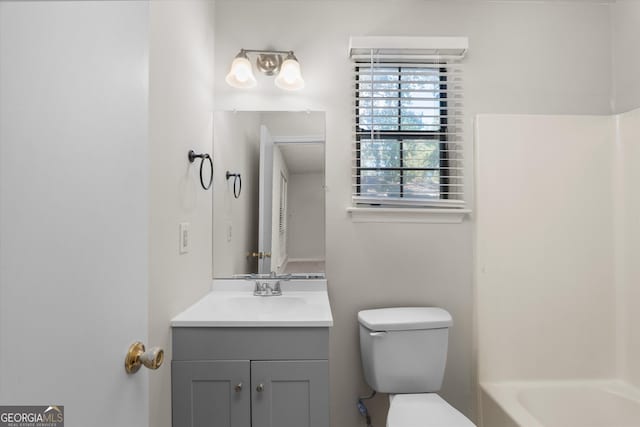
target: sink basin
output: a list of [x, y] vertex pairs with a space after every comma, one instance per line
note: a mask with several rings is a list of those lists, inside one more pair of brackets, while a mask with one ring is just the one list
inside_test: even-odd
[[254, 281], [246, 280], [215, 280], [212, 291], [170, 321], [172, 327], [328, 327], [333, 325], [333, 321], [326, 286], [326, 278], [316, 280], [294, 280], [281, 282], [282, 296], [253, 296]]

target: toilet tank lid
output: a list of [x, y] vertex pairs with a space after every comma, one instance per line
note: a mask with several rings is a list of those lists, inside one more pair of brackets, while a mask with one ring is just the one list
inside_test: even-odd
[[453, 322], [451, 315], [444, 309], [436, 307], [398, 307], [394, 308], [388, 308], [364, 310], [358, 313], [358, 320], [360, 324], [373, 331], [391, 331], [446, 328], [452, 326]]

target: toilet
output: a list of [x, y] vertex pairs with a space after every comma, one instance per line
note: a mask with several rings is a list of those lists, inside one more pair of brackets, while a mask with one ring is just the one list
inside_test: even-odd
[[369, 386], [375, 391], [389, 394], [390, 406], [387, 418], [387, 427], [476, 427], [471, 421], [436, 394], [441, 388], [445, 369], [448, 345], [448, 331], [453, 322], [451, 316], [446, 310], [435, 307], [400, 307], [365, 310], [358, 312], [361, 355], [365, 379]]

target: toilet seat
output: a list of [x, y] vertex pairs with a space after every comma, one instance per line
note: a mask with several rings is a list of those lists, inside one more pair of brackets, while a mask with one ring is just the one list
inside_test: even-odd
[[435, 393], [422, 393], [420, 394], [398, 394], [391, 396], [390, 407], [387, 418], [387, 427], [476, 427], [471, 421]]

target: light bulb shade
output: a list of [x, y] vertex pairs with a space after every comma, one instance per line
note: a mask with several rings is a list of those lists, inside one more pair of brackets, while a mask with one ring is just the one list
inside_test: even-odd
[[275, 84], [278, 88], [286, 90], [298, 90], [304, 88], [304, 81], [302, 77], [299, 63], [293, 54], [290, 52], [282, 64], [279, 73], [275, 80]]
[[238, 88], [252, 88], [256, 86], [257, 82], [253, 73], [251, 64], [245, 52], [241, 51], [233, 60], [230, 70], [225, 79], [225, 80], [230, 86]]

